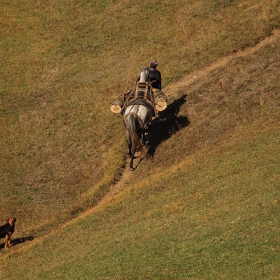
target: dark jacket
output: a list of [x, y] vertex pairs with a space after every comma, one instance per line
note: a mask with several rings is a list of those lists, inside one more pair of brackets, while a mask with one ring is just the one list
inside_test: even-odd
[[161, 75], [160, 71], [159, 71], [154, 68], [150, 68], [149, 71], [149, 75], [151, 84], [153, 88], [156, 88], [161, 90]]

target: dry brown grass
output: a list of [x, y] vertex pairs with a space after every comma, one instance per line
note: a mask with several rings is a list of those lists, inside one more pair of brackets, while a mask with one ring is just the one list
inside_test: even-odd
[[[279, 79], [275, 74], [279, 67], [278, 38], [273, 43], [269, 41], [267, 46], [260, 50], [250, 54], [246, 51], [247, 55], [234, 58], [228, 56], [228, 63], [222, 62], [220, 67], [200, 73], [193, 79], [194, 73], [185, 80], [186, 87], [183, 82], [177, 91], [177, 96], [172, 96], [169, 111], [163, 112], [159, 119], [154, 121], [153, 128], [156, 132], [150, 131], [151, 144], [160, 144], [156, 149], [154, 157], [146, 162], [139, 172], [153, 174], [162, 169], [184, 161], [199, 150], [215, 148], [225, 142], [230, 141], [232, 133], [241, 126], [250, 125], [261, 120], [267, 122], [276, 121], [280, 102], [278, 93]], [[185, 99], [175, 111], [172, 102], [180, 99]], [[186, 120], [181, 128], [180, 122], [185, 116]], [[161, 143], [161, 138], [170, 140]], [[169, 120], [164, 115], [169, 116]]]
[[[244, 52], [239, 56], [237, 51], [256, 44], [279, 26], [279, 1], [200, 1], [193, 3], [186, 1], [157, 1], [152, 6], [148, 0], [140, 3], [128, 1], [66, 1], [21, 1], [7, 2], [3, 7], [5, 17], [1, 17], [1, 67], [0, 160], [1, 216], [17, 216], [18, 222], [14, 237], [19, 243], [7, 252], [1, 251], [1, 278], [6, 279], [95, 279], [135, 279], [135, 274], [144, 279], [207, 279], [276, 279], [279, 274], [278, 234], [279, 176], [279, 37]], [[139, 68], [153, 58], [159, 59], [165, 87], [185, 73], [191, 73], [181, 85], [168, 91], [169, 107], [155, 119], [149, 132], [150, 153], [130, 176], [128, 182], [116, 198], [96, 208], [92, 208], [108, 191], [112, 183], [120, 178], [124, 162], [125, 142], [121, 120], [110, 114], [109, 105], [123, 90], [132, 87]], [[65, 222], [90, 207], [92, 211], [66, 224]], [[20, 242], [31, 235], [36, 237], [33, 242]]]
[[[279, 25], [279, 1], [249, 1], [225, 2], [201, 1], [194, 3], [183, 1], [161, 1], [152, 5], [147, 1], [141, 4], [127, 1], [68, 1], [66, 6], [64, 1], [30, 1], [20, 0], [3, 4], [3, 16], [1, 20], [1, 109], [0, 120], [1, 142], [0, 185], [2, 192], [0, 200], [2, 218], [12, 215], [17, 216], [19, 221], [18, 232], [20, 236], [34, 235], [94, 205], [108, 190], [112, 182], [119, 178], [124, 160], [125, 142], [121, 120], [112, 115], [108, 108], [111, 102], [124, 91], [132, 87], [140, 66], [146, 66], [150, 59], [157, 58], [162, 72], [164, 87], [184, 74], [211, 64], [219, 58], [248, 46], [253, 46]], [[168, 167], [201, 148], [206, 148], [228, 138], [236, 125], [243, 121], [251, 121], [257, 116], [258, 106], [274, 106], [274, 96], [269, 85], [260, 92], [255, 93], [257, 87], [244, 91], [245, 82], [259, 75], [265, 68], [265, 59], [259, 68], [248, 69], [234, 65], [224, 68], [225, 73], [209, 77], [171, 97], [169, 101], [177, 102], [183, 94], [187, 94], [186, 103], [178, 106], [163, 118], [163, 123], [171, 126], [162, 139], [163, 145], [156, 144], [156, 155], [152, 162], [140, 168], [138, 172]], [[173, 135], [177, 141], [165, 141]], [[276, 80], [271, 80], [271, 85], [278, 85]], [[245, 65], [241, 58], [237, 63]], [[260, 81], [256, 79], [255, 84], [260, 86]], [[264, 81], [271, 78], [268, 74]], [[231, 73], [231, 66], [236, 70]]]

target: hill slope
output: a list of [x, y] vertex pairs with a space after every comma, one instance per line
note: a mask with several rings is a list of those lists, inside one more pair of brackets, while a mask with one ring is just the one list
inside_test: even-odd
[[[244, 48], [255, 44], [270, 35], [273, 30], [279, 26], [280, 19], [278, 1], [214, 1], [201, 1], [194, 3], [183, 1], [158, 1], [152, 5], [147, 1], [138, 2], [116, 1], [68, 1], [66, 6], [64, 1], [42, 1], [14, 0], [3, 4], [3, 15], [1, 19], [1, 42], [0, 122], [1, 138], [0, 187], [3, 192], [0, 202], [3, 221], [8, 216], [17, 216], [22, 226], [21, 234], [27, 236], [37, 234], [64, 221], [93, 206], [106, 194], [113, 182], [119, 179], [124, 164], [125, 138], [122, 122], [108, 111], [110, 103], [125, 90], [132, 88], [140, 66], [145, 66], [151, 59], [158, 58], [165, 86], [185, 74], [210, 65], [220, 58]], [[177, 131], [176, 123], [183, 127], [189, 124], [184, 112], [178, 119], [171, 118], [170, 124], [174, 131], [164, 131], [163, 139], [167, 139], [172, 133]], [[177, 100], [171, 107], [171, 117], [184, 100], [180, 94]], [[156, 151], [160, 138], [152, 143], [151, 154]], [[175, 96], [170, 102], [175, 101]]]
[[[32, 16], [23, 19], [24, 26], [39, 21], [38, 34], [46, 29], [54, 35], [56, 26], [62, 31], [47, 41], [53, 48], [48, 45], [47, 58], [36, 52], [29, 52], [32, 58], [45, 60], [39, 73], [29, 67], [25, 86], [6, 80], [1, 85], [1, 110], [2, 136], [1, 189], [3, 193], [1, 205], [8, 205], [3, 216], [13, 212], [19, 218], [14, 238], [18, 244], [7, 251], [1, 250], [1, 277], [12, 279], [238, 279], [277, 279], [279, 272], [278, 216], [279, 212], [279, 98], [279, 32], [254, 47], [228, 56], [224, 55], [256, 43], [278, 25], [279, 7], [276, 1], [270, 4], [253, 1], [235, 3], [209, 2], [183, 5], [180, 1], [163, 3], [143, 10], [152, 14], [158, 9], [170, 13], [162, 23], [164, 38], [157, 46], [157, 53], [171, 37], [177, 45], [161, 57], [167, 67], [162, 67], [170, 106], [154, 120], [148, 136], [150, 148], [148, 155], [128, 178], [118, 186], [117, 194], [78, 217], [79, 212], [97, 203], [108, 191], [112, 182], [121, 176], [124, 150], [124, 139], [121, 121], [110, 114], [108, 108], [109, 100], [116, 96], [115, 86], [124, 83], [116, 80], [129, 60], [118, 61], [101, 75], [95, 67], [107, 57], [113, 60], [120, 57], [117, 48], [126, 45], [119, 41], [115, 49], [106, 49], [93, 57], [85, 35], [82, 40], [80, 35], [92, 28], [91, 22], [97, 23], [95, 31], [106, 30], [111, 36], [124, 27], [124, 19], [134, 20], [137, 8], [124, 1], [115, 3], [108, 1], [98, 7], [95, 1], [82, 3], [88, 5], [88, 11], [84, 11], [84, 6], [74, 1], [64, 10], [62, 2], [57, 4], [38, 1], [37, 6], [27, 5], [24, 11]], [[182, 40], [186, 41], [186, 26], [174, 35], [167, 27], [167, 23], [180, 5], [181, 12], [176, 15], [175, 30], [187, 9], [191, 17], [188, 27], [199, 26], [203, 32], [196, 33], [190, 43], [178, 50]], [[130, 70], [150, 55], [139, 49], [140, 40], [134, 50], [132, 34], [127, 32], [123, 39], [129, 47], [130, 57], [136, 59], [128, 66]], [[106, 25], [101, 18], [120, 14], [120, 10], [125, 10], [124, 17]], [[6, 70], [19, 69], [20, 63], [14, 65], [11, 56]], [[65, 54], [64, 63], [55, 68], [55, 60]], [[191, 73], [175, 84], [170, 84], [171, 80], [177, 79], [183, 73]], [[81, 49], [85, 49], [85, 62], [78, 64]], [[100, 35], [95, 47], [99, 52], [103, 46]], [[43, 25], [40, 17], [51, 11], [51, 21], [46, 17]], [[7, 4], [4, 11], [11, 16], [13, 9]], [[17, 56], [27, 63], [25, 50]], [[238, 21], [248, 24], [240, 31]], [[23, 40], [33, 39], [32, 30]], [[254, 29], [255, 24], [259, 24], [263, 28]], [[228, 31], [221, 23], [231, 27]], [[40, 50], [43, 41], [38, 40]], [[100, 97], [100, 91], [108, 93]], [[66, 220], [76, 215], [77, 219]], [[29, 236], [35, 237], [28, 243]], [[94, 127], [94, 134], [88, 127]], [[115, 143], [116, 137], [122, 143]]]
[[[47, 236], [12, 248], [18, 254], [9, 254], [9, 258], [2, 259], [4, 277], [15, 279], [24, 273], [26, 279], [176, 279], [180, 278], [207, 279], [248, 279], [253, 277], [265, 279], [277, 279], [279, 272], [278, 236], [279, 194], [278, 186], [280, 171], [278, 163], [280, 159], [279, 142], [279, 98], [277, 92], [279, 84], [275, 70], [279, 67], [279, 36], [277, 35], [271, 43], [246, 55], [233, 57], [221, 67], [201, 72], [192, 83], [188, 76], [179, 83], [184, 94], [191, 97], [185, 106], [191, 121], [189, 126], [181, 130], [158, 148], [153, 160], [146, 159], [130, 177], [126, 182], [121, 181], [125, 190], [117, 196], [86, 213]], [[242, 73], [244, 80], [239, 77], [238, 86], [243, 90], [239, 91], [234, 81], [227, 85], [227, 68], [232, 73]], [[180, 153], [180, 158], [175, 162], [160, 159], [167, 156], [172, 159], [168, 153]], [[205, 122], [195, 121], [195, 128], [191, 126], [196, 116], [196, 109]], [[218, 124], [232, 118], [229, 127]], [[178, 84], [169, 85], [168, 91], [174, 91]], [[206, 112], [200, 109], [208, 107], [204, 104], [200, 104], [206, 99], [209, 107]], [[198, 88], [204, 91], [194, 100]], [[16, 270], [12, 269], [12, 262], [20, 264]], [[200, 142], [192, 139], [198, 132]], [[230, 92], [226, 92], [225, 86], [233, 87]], [[178, 144], [171, 149], [165, 146]], [[230, 116], [220, 118], [221, 113]], [[32, 263], [32, 271], [26, 272]], [[149, 174], [144, 178], [140, 174]], [[261, 80], [262, 88], [257, 82]], [[205, 116], [209, 116], [208, 124]], [[210, 130], [209, 126], [216, 126]]]

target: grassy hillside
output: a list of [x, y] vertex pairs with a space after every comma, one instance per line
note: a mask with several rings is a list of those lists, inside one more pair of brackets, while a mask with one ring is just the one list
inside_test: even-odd
[[[132, 174], [127, 189], [108, 205], [97, 209], [87, 216], [63, 227], [63, 223], [96, 203], [108, 190], [112, 183], [120, 178], [126, 152], [124, 130], [120, 119], [113, 116], [109, 110], [110, 103], [126, 89], [132, 88], [140, 66], [146, 66], [150, 59], [157, 58], [165, 87], [187, 73], [194, 73], [220, 58], [258, 43], [280, 25], [280, 9], [278, 1], [199, 1], [194, 4], [190, 1], [156, 1], [153, 5], [148, 1], [101, 1], [70, 1], [10, 1], [2, 4], [4, 15], [1, 19], [1, 70], [0, 137], [1, 145], [0, 177], [2, 220], [9, 216], [16, 216], [19, 222], [14, 236], [19, 243], [7, 251], [1, 250], [1, 275], [3, 279], [267, 279], [277, 279], [280, 264], [278, 238], [279, 192], [277, 183], [279, 179], [279, 63], [280, 49], [278, 40], [254, 53], [232, 59], [225, 65], [198, 77], [188, 86], [169, 96], [169, 107], [154, 120], [148, 136], [150, 146], [149, 155]], [[29, 236], [35, 237], [32, 242], [22, 242]], [[47, 232], [47, 237], [38, 236]]]

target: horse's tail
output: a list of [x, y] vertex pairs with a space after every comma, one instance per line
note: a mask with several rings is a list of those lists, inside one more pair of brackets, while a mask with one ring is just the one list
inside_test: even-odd
[[127, 117], [127, 126], [129, 134], [131, 139], [132, 148], [133, 152], [134, 150], [135, 152], [138, 147], [142, 146], [142, 144], [138, 133], [137, 124], [140, 125], [137, 116], [134, 114], [129, 114]]

